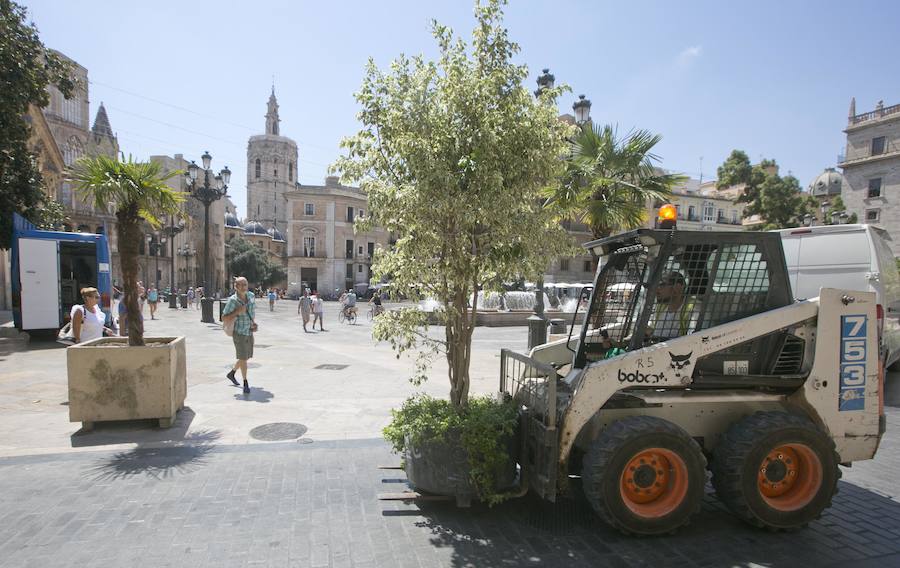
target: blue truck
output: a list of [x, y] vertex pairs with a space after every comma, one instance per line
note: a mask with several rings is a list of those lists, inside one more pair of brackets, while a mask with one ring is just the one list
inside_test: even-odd
[[96, 287], [101, 295], [101, 307], [109, 318], [111, 312], [112, 290], [110, 253], [106, 234], [78, 233], [41, 230], [20, 215], [14, 214], [11, 266], [12, 301], [14, 325], [21, 331], [44, 333], [58, 330], [68, 320], [72, 305], [81, 303], [80, 290], [86, 287]]

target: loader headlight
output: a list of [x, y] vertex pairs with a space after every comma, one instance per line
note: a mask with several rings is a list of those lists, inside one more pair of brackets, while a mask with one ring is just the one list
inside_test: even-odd
[[657, 228], [668, 229], [672, 229], [676, 227], [677, 217], [677, 210], [675, 206], [671, 204], [666, 204], [659, 208], [657, 224]]

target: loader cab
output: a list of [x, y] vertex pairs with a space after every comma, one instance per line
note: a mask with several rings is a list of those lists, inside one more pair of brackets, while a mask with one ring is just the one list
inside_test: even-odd
[[[777, 234], [641, 229], [584, 244], [599, 257], [598, 269], [574, 358], [576, 368], [613, 356], [621, 350], [631, 351], [791, 304], [792, 300], [780, 238]], [[736, 345], [729, 352], [706, 357], [695, 366], [695, 376], [719, 377], [728, 373], [727, 362], [735, 358], [735, 351], [741, 352], [740, 361], [747, 361], [747, 368], [733, 369], [735, 375], [766, 375], [774, 371], [787, 338], [783, 332]]]

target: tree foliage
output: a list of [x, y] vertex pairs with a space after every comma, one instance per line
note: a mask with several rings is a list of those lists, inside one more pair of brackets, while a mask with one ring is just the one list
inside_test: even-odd
[[717, 188], [722, 188], [743, 185], [743, 190], [737, 202], [747, 203], [743, 213], [744, 217], [758, 215], [765, 221], [759, 228], [763, 230], [770, 230], [796, 226], [799, 220], [812, 211], [815, 203], [807, 194], [803, 193], [798, 180], [792, 175], [780, 177], [775, 160], [763, 160], [758, 164], [752, 166], [746, 153], [735, 149], [717, 171]]
[[[436, 61], [401, 55], [383, 72], [370, 58], [361, 89], [355, 96], [361, 108], [358, 117], [364, 129], [341, 143], [347, 154], [332, 167], [349, 183], [359, 183], [368, 196], [370, 216], [357, 223], [362, 230], [378, 224], [398, 237], [394, 248], [377, 251], [373, 265], [374, 278], [391, 277], [393, 290], [415, 290], [440, 302], [445, 339], [400, 341], [395, 348], [438, 348], [447, 356], [451, 404], [462, 409], [468, 400], [471, 338], [475, 323], [478, 290], [499, 288], [503, 282], [538, 275], [551, 258], [570, 251], [571, 243], [547, 210], [542, 207], [541, 189], [559, 177], [570, 128], [558, 120], [554, 99], [561, 90], [553, 88], [536, 100], [524, 85], [528, 69], [511, 61], [519, 49], [502, 25], [504, 1], [492, 0], [475, 6], [476, 23], [470, 44], [455, 36], [451, 29], [433, 21], [431, 28], [441, 54]], [[419, 317], [385, 318], [374, 330], [378, 339], [403, 336], [423, 321]]]
[[59, 231], [63, 229], [63, 225], [69, 220], [64, 207], [58, 200], [45, 197], [41, 207], [36, 216], [33, 220], [38, 228], [46, 230]]
[[247, 240], [239, 237], [230, 239], [226, 251], [226, 260], [231, 274], [246, 277], [250, 283], [259, 284], [265, 287], [285, 279], [286, 275], [283, 267], [279, 264], [273, 263], [267, 258], [267, 254], [259, 247], [254, 245]]
[[67, 64], [42, 44], [34, 25], [26, 22], [27, 12], [25, 8], [9, 0], [0, 0], [0, 248], [10, 248], [13, 212], [19, 213], [34, 222], [41, 222], [39, 213], [46, 198], [42, 190], [42, 179], [34, 156], [27, 146], [30, 130], [26, 115], [30, 106], [43, 107], [49, 103], [48, 84], [55, 84], [65, 96], [69, 96], [75, 87]]
[[663, 173], [654, 166], [660, 158], [651, 152], [662, 137], [644, 130], [633, 131], [620, 138], [616, 128], [610, 125], [601, 126], [584, 123], [570, 142], [570, 150], [562, 183], [548, 191], [550, 203], [560, 211], [563, 217], [571, 218], [589, 225], [594, 238], [602, 238], [614, 232], [639, 227], [645, 222], [648, 200], [664, 200], [671, 196], [672, 187], [682, 180], [682, 176]]
[[181, 172], [163, 173], [160, 164], [156, 162], [134, 162], [130, 156], [127, 161], [102, 155], [94, 157], [85, 157], [77, 161], [71, 171], [71, 177], [76, 187], [97, 210], [106, 212], [114, 209], [117, 220], [117, 233], [124, 288], [124, 301], [126, 305], [129, 345], [134, 346], [143, 345], [143, 322], [138, 300], [139, 247], [144, 237], [142, 227], [145, 222], [156, 229], [167, 215], [181, 216], [184, 195], [166, 185], [166, 180]]

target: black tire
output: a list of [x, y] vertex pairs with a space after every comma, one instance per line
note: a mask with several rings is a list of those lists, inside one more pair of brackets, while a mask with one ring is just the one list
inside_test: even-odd
[[[689, 522], [692, 515], [699, 510], [704, 494], [706, 479], [706, 460], [699, 445], [683, 429], [664, 419], [648, 416], [631, 416], [613, 423], [594, 440], [584, 458], [582, 468], [582, 483], [585, 494], [592, 507], [605, 522], [626, 534], [653, 535], [672, 533]], [[663, 463], [644, 464], [641, 455], [663, 456]], [[642, 499], [651, 499], [645, 503], [636, 502]], [[650, 492], [663, 492], [655, 497]], [[664, 468], [655, 471], [653, 465]], [[650, 495], [641, 495], [642, 491]]]
[[756, 527], [774, 530], [791, 530], [800, 528], [820, 517], [822, 512], [830, 506], [841, 475], [834, 441], [806, 418], [782, 412], [758, 412], [731, 425], [713, 453], [712, 466], [712, 483], [720, 500], [738, 517]]

